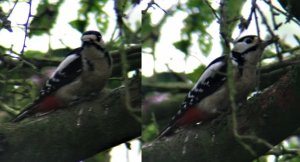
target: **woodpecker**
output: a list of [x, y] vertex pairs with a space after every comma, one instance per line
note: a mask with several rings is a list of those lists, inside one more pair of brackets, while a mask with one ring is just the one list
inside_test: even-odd
[[81, 47], [77, 48], [68, 54], [66, 58], [62, 61], [54, 72], [46, 82], [40, 91], [39, 95], [35, 101], [19, 113], [13, 121], [13, 122], [17, 122], [31, 115], [38, 113], [46, 113], [57, 109], [67, 105], [79, 99], [92, 93], [101, 91], [104, 87], [107, 81], [111, 75], [112, 69], [112, 60], [109, 53], [105, 49], [101, 34], [96, 31], [87, 31], [83, 33], [81, 39], [82, 43]]
[[166, 128], [159, 134], [158, 138], [160, 138], [172, 134], [173, 131], [180, 126], [206, 121], [214, 117], [228, 107], [230, 103], [229, 98], [229, 91], [227, 83], [227, 72], [228, 60], [229, 58], [233, 66], [233, 78], [235, 82], [236, 93], [235, 98], [236, 102], [238, 103], [246, 99], [249, 94], [255, 87], [257, 76], [257, 66], [263, 52], [264, 48], [273, 42], [272, 40], [266, 41], [259, 40], [259, 37], [252, 35], [248, 35], [235, 41], [230, 57], [224, 56], [218, 57], [209, 64], [197, 82], [187, 95], [185, 99], [182, 103], [178, 112], [174, 115]]

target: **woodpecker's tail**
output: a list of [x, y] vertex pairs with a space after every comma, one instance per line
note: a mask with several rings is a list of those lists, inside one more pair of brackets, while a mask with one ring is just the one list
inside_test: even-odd
[[175, 123], [172, 123], [171, 125], [171, 122], [168, 126], [159, 133], [158, 137], [155, 138], [157, 139], [161, 139], [163, 137], [168, 136], [173, 134], [174, 132], [178, 127], [179, 126]]
[[173, 131], [172, 127], [168, 127], [164, 129], [160, 132], [160, 133], [156, 139], [160, 139], [165, 136], [167, 136], [171, 134], [172, 131], [173, 133]]
[[29, 116], [30, 116], [30, 113], [31, 115], [33, 111], [35, 106], [31, 104], [31, 105], [28, 106], [17, 115], [12, 121], [13, 122], [18, 122]]

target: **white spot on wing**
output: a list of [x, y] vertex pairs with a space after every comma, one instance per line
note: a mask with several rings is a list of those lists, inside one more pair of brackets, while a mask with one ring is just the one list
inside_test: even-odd
[[221, 68], [224, 64], [224, 62], [218, 62], [213, 64], [208, 68], [206, 69], [199, 79], [195, 85], [193, 89], [197, 89], [196, 88], [199, 83], [202, 84], [200, 83], [207, 85], [209, 85], [209, 82], [206, 81], [206, 79], [215, 75]]
[[56, 73], [60, 72], [72, 62], [78, 58], [80, 56], [76, 54], [72, 54], [70, 55], [63, 60], [59, 65], [55, 71], [51, 76], [50, 78], [53, 78]]
[[181, 114], [181, 110], [179, 110], [178, 112], [177, 110], [177, 115], [180, 115]]

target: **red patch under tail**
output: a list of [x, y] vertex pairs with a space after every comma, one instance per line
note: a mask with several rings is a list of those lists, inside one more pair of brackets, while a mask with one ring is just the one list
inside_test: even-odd
[[202, 111], [198, 108], [196, 107], [192, 107], [190, 108], [185, 112], [184, 113], [177, 121], [176, 124], [177, 126], [181, 126], [191, 124], [195, 124], [195, 123], [203, 121], [208, 119], [210, 115], [209, 114]]
[[63, 103], [60, 101], [54, 96], [48, 96], [46, 97], [39, 103], [37, 108], [36, 111], [37, 112], [47, 112], [58, 109], [59, 108], [63, 106]]

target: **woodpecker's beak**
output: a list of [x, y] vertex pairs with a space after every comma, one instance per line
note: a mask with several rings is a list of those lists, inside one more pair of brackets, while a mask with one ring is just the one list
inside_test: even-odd
[[269, 45], [278, 41], [280, 39], [278, 37], [274, 37], [268, 40], [264, 41], [261, 42], [261, 47], [264, 48], [265, 48]]

